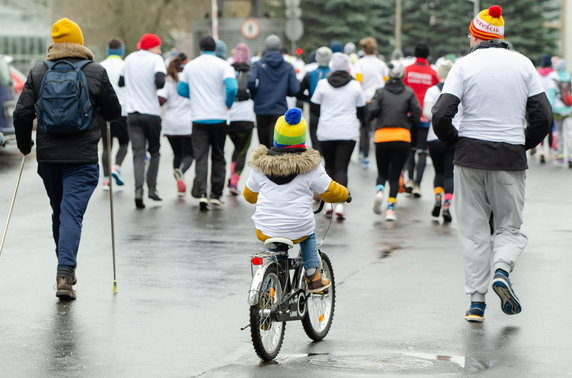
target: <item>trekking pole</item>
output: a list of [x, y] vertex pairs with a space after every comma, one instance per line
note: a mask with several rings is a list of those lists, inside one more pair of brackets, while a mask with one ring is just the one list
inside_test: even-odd
[[6, 237], [8, 228], [12, 213], [19, 186], [23, 170], [26, 156], [23, 156], [20, 167], [17, 180], [12, 198], [10, 205], [8, 214], [7, 218], [0, 243], [0, 255], [1, 255]]
[[[110, 204], [111, 226], [112, 257], [113, 263], [113, 292], [114, 294], [118, 293], [117, 284], [116, 267], [115, 244], [115, 238], [114, 217], [113, 194], [113, 180], [110, 176], [109, 183], [109, 194]], [[112, 147], [111, 144], [111, 135], [110, 123], [107, 123], [107, 136], [106, 136], [108, 164], [108, 171], [109, 175], [112, 171], [111, 152]]]

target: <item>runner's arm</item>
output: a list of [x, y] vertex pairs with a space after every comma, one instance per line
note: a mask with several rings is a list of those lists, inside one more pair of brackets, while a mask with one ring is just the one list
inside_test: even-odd
[[525, 130], [525, 147], [527, 150], [533, 148], [541, 142], [545, 138], [549, 131], [552, 123], [552, 110], [546, 94], [543, 92], [533, 96], [528, 97], [526, 107], [526, 116], [528, 123], [528, 125]]
[[438, 138], [446, 144], [450, 146], [456, 143], [458, 139], [458, 130], [453, 126], [452, 121], [458, 111], [458, 106], [460, 102], [460, 98], [448, 93], [442, 93], [439, 97], [435, 105], [432, 110], [433, 117], [432, 118], [433, 128]]

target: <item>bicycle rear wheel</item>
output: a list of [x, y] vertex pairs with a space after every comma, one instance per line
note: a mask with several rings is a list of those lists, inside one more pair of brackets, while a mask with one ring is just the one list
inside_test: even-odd
[[278, 276], [276, 264], [266, 271], [262, 281], [259, 304], [250, 307], [250, 321], [251, 337], [255, 351], [259, 357], [265, 361], [272, 361], [278, 354], [282, 345], [285, 331], [285, 322], [279, 322], [272, 319], [270, 315], [270, 310], [272, 306], [281, 302], [283, 295], [283, 289]]
[[331, 327], [333, 321], [335, 305], [335, 278], [331, 262], [328, 256], [324, 253], [320, 252], [323, 268], [322, 275], [330, 280], [332, 285], [322, 293], [309, 294], [307, 301], [307, 309], [306, 314], [302, 320], [302, 324], [305, 332], [313, 341], [320, 341], [327, 335]]

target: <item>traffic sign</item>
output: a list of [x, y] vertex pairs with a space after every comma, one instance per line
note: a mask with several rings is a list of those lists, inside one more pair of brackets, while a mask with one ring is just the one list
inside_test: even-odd
[[301, 1], [299, 0], [284, 0], [284, 2], [287, 8], [296, 8], [300, 6]]
[[303, 35], [304, 31], [304, 27], [303, 23], [300, 19], [296, 18], [292, 19], [288, 19], [286, 22], [285, 27], [285, 34], [287, 38], [291, 41], [296, 41], [300, 40]]
[[241, 33], [245, 38], [250, 39], [254, 39], [258, 37], [260, 33], [260, 26], [257, 20], [253, 19], [247, 19], [242, 22], [240, 29]]

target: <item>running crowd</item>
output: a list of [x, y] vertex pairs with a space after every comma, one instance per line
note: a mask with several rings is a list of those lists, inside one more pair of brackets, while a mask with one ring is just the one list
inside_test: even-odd
[[[241, 179], [255, 127], [260, 145], [251, 158], [253, 169], [242, 194], [250, 202], [257, 203], [257, 212], [253, 218], [260, 234], [269, 236], [282, 225], [299, 222], [298, 212], [274, 208], [269, 202], [277, 193], [263, 193], [264, 187], [294, 183], [294, 191], [328, 200], [327, 215], [344, 221], [350, 161], [357, 143], [360, 166], [367, 169], [373, 139], [377, 174], [372, 207], [375, 214], [385, 213], [385, 221], [395, 222], [398, 193], [408, 192], [412, 198], [422, 197], [421, 184], [429, 154], [434, 168], [433, 192], [435, 200], [432, 215], [451, 223], [454, 190], [459, 232], [465, 251], [466, 291], [472, 298], [466, 320], [483, 321], [487, 288], [494, 268], [493, 288], [501, 299], [504, 313], [516, 314], [522, 310], [508, 277], [527, 242], [521, 231], [527, 150], [532, 150], [548, 136], [541, 154], [544, 162], [549, 152], [558, 157], [565, 148], [565, 119], [572, 110], [570, 79], [564, 60], [546, 56], [537, 72], [531, 60], [512, 50], [504, 38], [504, 19], [499, 5], [481, 11], [469, 24], [470, 53], [461, 57], [450, 55], [430, 61], [430, 47], [418, 42], [412, 57], [394, 53], [389, 61], [379, 55], [375, 38], [365, 37], [356, 44], [334, 42], [316, 49], [305, 64], [299, 57], [287, 55], [279, 36], [268, 35], [262, 55], [253, 55], [247, 45], [241, 42], [228, 53], [226, 44], [207, 35], [199, 40], [200, 55], [191, 60], [184, 52], [172, 51], [164, 59], [159, 36], [143, 34], [135, 51], [124, 58], [126, 45], [117, 37], [108, 42], [108, 59], [93, 65], [93, 54], [83, 46], [83, 35], [78, 25], [66, 18], [54, 23], [47, 60], [32, 69], [14, 116], [18, 146], [25, 155], [31, 151], [32, 122], [38, 117], [37, 150], [39, 169], [53, 208], [53, 226], [58, 258], [58, 291], [72, 297], [81, 224], [89, 198], [98, 184], [97, 143], [103, 134], [103, 189], [108, 191], [111, 180], [120, 187], [127, 181], [121, 169], [131, 142], [134, 171], [135, 207], [144, 209], [145, 183], [149, 200], [161, 201], [157, 186], [162, 133], [173, 150], [172, 171], [178, 195], [186, 196], [188, 171], [195, 162], [195, 172], [190, 191], [202, 212], [221, 205], [225, 185], [232, 196], [241, 194]], [[50, 129], [50, 108], [54, 102], [44, 102], [45, 92], [62, 81], [50, 81], [62, 61], [70, 62], [78, 76], [86, 80], [94, 115], [73, 143]], [[313, 216], [308, 217], [303, 233], [291, 238], [301, 240], [308, 260], [316, 257]], [[108, 161], [107, 133], [120, 144], [112, 164]], [[313, 261], [306, 261], [318, 288], [325, 286]], [[234, 147], [228, 167], [223, 153], [228, 135]], [[307, 108], [309, 131], [300, 109]], [[314, 152], [307, 155], [306, 133]], [[308, 179], [304, 185], [294, 177], [304, 174]], [[284, 219], [270, 227], [279, 212]], [[556, 122], [551, 134], [552, 113]], [[265, 200], [257, 202], [259, 190]]]

